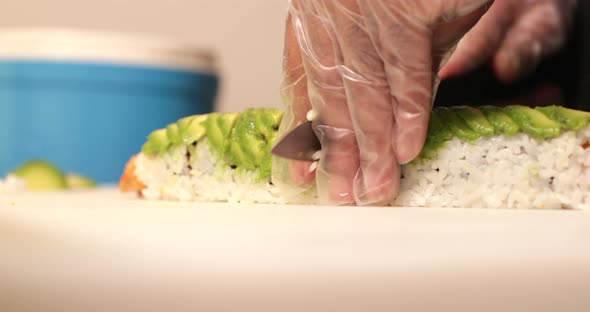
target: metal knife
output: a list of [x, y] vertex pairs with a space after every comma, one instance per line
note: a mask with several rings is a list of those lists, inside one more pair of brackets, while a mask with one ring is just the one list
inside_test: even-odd
[[312, 161], [318, 159], [314, 159], [314, 154], [321, 149], [321, 143], [313, 129], [311, 121], [305, 121], [290, 132], [277, 142], [271, 151], [271, 153], [277, 156], [288, 159], [295, 160]]

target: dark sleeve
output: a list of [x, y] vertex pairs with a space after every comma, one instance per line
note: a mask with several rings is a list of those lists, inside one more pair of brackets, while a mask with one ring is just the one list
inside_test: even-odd
[[534, 72], [525, 79], [511, 84], [504, 84], [497, 80], [490, 66], [487, 64], [466, 75], [443, 81], [441, 85], [434, 106], [478, 105], [518, 104], [535, 106], [552, 104], [565, 106], [577, 109], [590, 110], [590, 1], [580, 1], [575, 17], [572, 31], [565, 46], [559, 51], [543, 60]]

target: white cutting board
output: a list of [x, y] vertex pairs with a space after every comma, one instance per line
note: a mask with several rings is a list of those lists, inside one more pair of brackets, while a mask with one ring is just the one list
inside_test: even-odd
[[119, 194], [112, 188], [92, 192], [65, 194], [0, 194], [0, 311], [349, 311], [589, 311], [590, 298], [590, 214], [576, 211], [530, 211], [288, 206], [245, 206], [221, 204], [150, 202]]

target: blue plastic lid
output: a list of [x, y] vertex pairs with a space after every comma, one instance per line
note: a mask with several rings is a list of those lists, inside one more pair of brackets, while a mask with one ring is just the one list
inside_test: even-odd
[[53, 61], [105, 63], [155, 67], [213, 73], [217, 72], [215, 57], [213, 53], [183, 41], [137, 34], [84, 30], [44, 28], [25, 29], [21, 28], [5, 28], [0, 30], [0, 60], [44, 60]]

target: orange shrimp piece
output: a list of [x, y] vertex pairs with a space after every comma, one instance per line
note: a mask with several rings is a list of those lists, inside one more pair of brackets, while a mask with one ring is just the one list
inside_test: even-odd
[[142, 183], [135, 174], [136, 165], [135, 163], [138, 155], [134, 155], [128, 162], [125, 167], [124, 173], [122, 175], [118, 187], [121, 192], [137, 192], [141, 197], [141, 191], [147, 187]]

